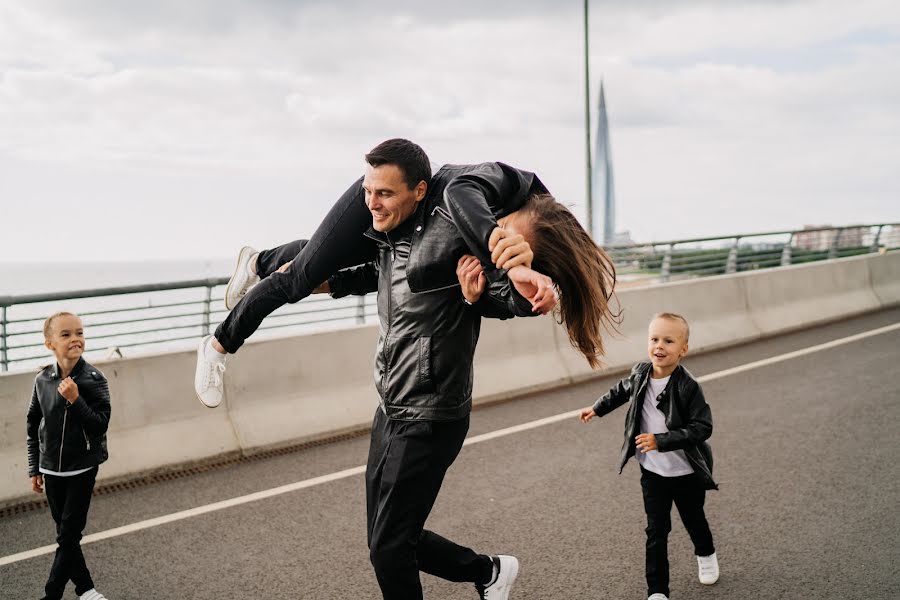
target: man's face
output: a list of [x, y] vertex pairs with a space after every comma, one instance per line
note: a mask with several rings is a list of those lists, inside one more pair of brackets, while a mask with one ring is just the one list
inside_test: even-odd
[[427, 185], [424, 181], [420, 181], [414, 188], [409, 188], [406, 183], [404, 173], [397, 165], [386, 164], [376, 167], [368, 164], [363, 183], [366, 204], [372, 215], [374, 230], [381, 232], [391, 232], [413, 214], [419, 202], [424, 198]]

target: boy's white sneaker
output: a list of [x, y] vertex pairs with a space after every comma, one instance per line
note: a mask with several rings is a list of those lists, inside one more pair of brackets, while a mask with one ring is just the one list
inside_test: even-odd
[[716, 553], [705, 557], [697, 556], [698, 566], [698, 575], [700, 583], [707, 585], [711, 585], [717, 582], [719, 575], [719, 570]]
[[648, 597], [648, 600], [669, 600], [667, 596], [661, 593], [655, 593]]
[[196, 394], [201, 403], [210, 408], [216, 408], [222, 401], [224, 389], [225, 355], [220, 354], [210, 347], [210, 342], [214, 336], [208, 335], [201, 340], [197, 352], [197, 360], [194, 385]]
[[236, 267], [227, 285], [225, 293], [225, 305], [226, 309], [231, 310], [249, 290], [260, 281], [259, 276], [251, 271], [250, 266], [251, 258], [258, 252], [253, 248], [245, 245], [240, 251], [237, 260]]
[[101, 594], [92, 588], [92, 589], [79, 596], [79, 600], [107, 600], [106, 597]]
[[482, 600], [508, 600], [511, 588], [518, 574], [519, 566], [518, 560], [515, 557], [507, 555], [500, 555], [491, 557], [498, 574], [492, 583], [484, 587], [476, 586], [481, 596]]

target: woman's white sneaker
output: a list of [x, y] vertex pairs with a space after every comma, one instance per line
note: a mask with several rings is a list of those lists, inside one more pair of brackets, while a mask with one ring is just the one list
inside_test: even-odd
[[254, 248], [248, 246], [244, 246], [239, 253], [235, 270], [227, 285], [225, 293], [225, 305], [226, 309], [231, 310], [249, 290], [261, 280], [250, 268], [250, 264], [252, 257], [258, 253]]
[[210, 408], [216, 408], [223, 399], [225, 364], [226, 355], [218, 353], [209, 345], [214, 336], [208, 334], [201, 341], [197, 351], [197, 361], [195, 375], [195, 392], [201, 403]]
[[700, 583], [707, 585], [711, 585], [717, 582], [719, 575], [719, 570], [716, 553], [705, 557], [697, 556], [698, 566], [698, 575]]

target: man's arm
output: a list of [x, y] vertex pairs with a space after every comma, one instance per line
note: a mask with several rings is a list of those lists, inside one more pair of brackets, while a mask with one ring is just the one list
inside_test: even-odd
[[349, 295], [364, 295], [378, 290], [378, 270], [375, 262], [370, 262], [363, 265], [342, 270], [331, 277], [315, 291], [331, 294], [333, 298], [340, 298]]

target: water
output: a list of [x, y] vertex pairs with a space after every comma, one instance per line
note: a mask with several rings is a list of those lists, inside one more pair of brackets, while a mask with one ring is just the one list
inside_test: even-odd
[[[195, 347], [199, 338], [225, 318], [224, 285], [212, 288], [209, 325], [203, 325], [207, 288], [197, 288], [13, 305], [8, 309], [7, 320], [9, 371], [31, 370], [54, 360], [43, 344], [42, 321], [52, 313], [63, 310], [80, 314], [84, 323], [88, 361], [121, 355], [128, 357], [164, 351], [182, 350]], [[229, 276], [234, 266], [234, 258], [177, 261], [18, 263], [0, 262], [0, 296], [17, 296], [224, 277]], [[360, 323], [358, 298], [332, 300], [326, 296], [318, 296], [282, 308], [266, 319], [256, 339], [345, 326]], [[365, 322], [371, 322], [374, 311], [373, 300], [369, 297], [365, 310]]]

